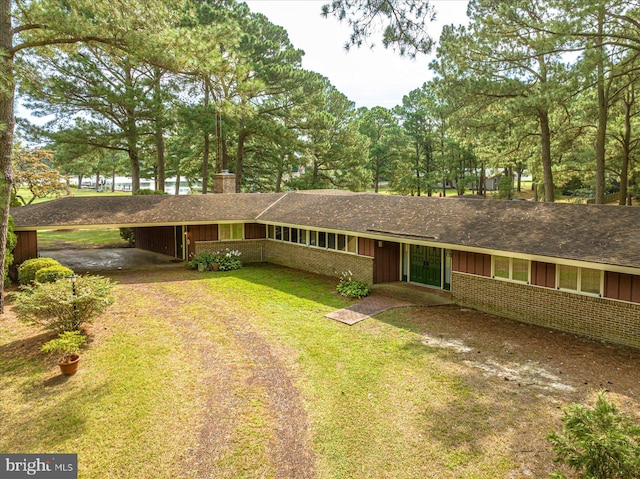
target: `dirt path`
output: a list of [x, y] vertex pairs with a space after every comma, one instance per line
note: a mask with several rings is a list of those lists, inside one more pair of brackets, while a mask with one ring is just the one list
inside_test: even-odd
[[[258, 402], [266, 411], [266, 424], [263, 428], [265, 437], [271, 435], [265, 453], [269, 462], [260, 466], [264, 472], [271, 471], [278, 478], [314, 478], [314, 455], [308, 444], [309, 426], [299, 391], [294, 384], [294, 372], [282, 359], [282, 351], [275, 352], [266, 339], [239, 315], [219, 314], [224, 308], [216, 308], [216, 303], [221, 300], [212, 289], [200, 288], [196, 291], [174, 288], [171, 281], [160, 283], [131, 283], [132, 294], [162, 297], [162, 303], [157, 311], [174, 324], [181, 335], [189, 356], [197, 358], [199, 368], [203, 371], [200, 387], [203, 394], [199, 406], [202, 412], [198, 445], [185, 456], [185, 468], [193, 478], [237, 477], [239, 471], [219, 470], [220, 459], [240, 454], [252, 454], [239, 447], [243, 439], [238, 433], [246, 426], [247, 414]], [[215, 328], [222, 333], [215, 334], [207, 330], [206, 322], [215, 317]], [[222, 344], [227, 341], [231, 342], [232, 353]], [[245, 462], [239, 458], [238, 463], [240, 469]]]

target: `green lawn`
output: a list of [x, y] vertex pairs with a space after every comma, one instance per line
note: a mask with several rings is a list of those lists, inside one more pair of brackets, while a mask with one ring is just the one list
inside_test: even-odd
[[[81, 189], [75, 188], [71, 188], [70, 191], [72, 196], [129, 196], [132, 194], [129, 192], [110, 192], [112, 191], [98, 192], [93, 189], [86, 189], [88, 188]], [[32, 195], [28, 189], [24, 188], [19, 188], [18, 193], [25, 201], [29, 201], [31, 199]], [[36, 204], [44, 202], [49, 201], [56, 198], [55, 196], [48, 196], [44, 198], [37, 198], [33, 200], [32, 204]]]
[[126, 246], [127, 242], [120, 237], [119, 229], [115, 229], [89, 229], [67, 230], [47, 230], [38, 232], [38, 247], [42, 250], [69, 249], [100, 248], [110, 245]]
[[[326, 313], [351, 304], [334, 293], [334, 280], [272, 266], [251, 266], [229, 273], [199, 273], [176, 268], [147, 272], [117, 274], [117, 303], [89, 329], [91, 342], [82, 359], [79, 374], [67, 380], [61, 379], [52, 360], [39, 353], [39, 346], [52, 336], [20, 324], [9, 314], [0, 318], [0, 414], [2, 426], [0, 452], [71, 452], [79, 455], [80, 478], [228, 478], [283, 477], [282, 462], [292, 447], [310, 451], [310, 468], [317, 478], [482, 478], [517, 477], [524, 448], [541, 457], [535, 445], [557, 420], [557, 404], [549, 403], [537, 392], [505, 392], [502, 379], [487, 380], [466, 366], [452, 351], [424, 345], [424, 324], [415, 319], [422, 309], [401, 308], [350, 327], [323, 317]], [[530, 466], [538, 478], [550, 472]], [[294, 436], [300, 440], [294, 445], [287, 443]]]

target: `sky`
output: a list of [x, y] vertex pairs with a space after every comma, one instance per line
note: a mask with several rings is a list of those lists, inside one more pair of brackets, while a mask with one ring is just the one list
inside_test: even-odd
[[[343, 48], [351, 33], [348, 25], [333, 18], [323, 19], [320, 14], [322, 5], [330, 0], [244, 0], [251, 10], [266, 15], [272, 23], [286, 28], [293, 46], [304, 51], [303, 67], [326, 76], [336, 88], [344, 94], [359, 107], [382, 106], [388, 108], [401, 104], [403, 96], [418, 88], [432, 76], [427, 67], [432, 58], [422, 55], [414, 60], [400, 57], [398, 53], [379, 45], [371, 49], [367, 47], [353, 48], [348, 52]], [[467, 0], [432, 0], [437, 12], [436, 20], [430, 26], [433, 38], [437, 39], [444, 24], [466, 24]], [[378, 42], [379, 38], [373, 38], [373, 42]]]

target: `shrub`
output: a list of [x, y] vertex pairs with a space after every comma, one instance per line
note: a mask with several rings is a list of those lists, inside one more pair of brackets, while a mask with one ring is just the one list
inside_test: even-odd
[[133, 228], [129, 228], [121, 227], [123, 228], [119, 228], [119, 234], [122, 239], [128, 242], [129, 246], [131, 247], [135, 246], [135, 231]]
[[51, 266], [43, 268], [37, 271], [35, 277], [35, 281], [39, 283], [51, 283], [64, 278], [68, 278], [74, 274], [73, 270], [61, 265]]
[[80, 348], [88, 342], [86, 338], [80, 331], [74, 330], [76, 331], [66, 331], [59, 334], [57, 338], [49, 341], [41, 347], [41, 351], [47, 353], [57, 353], [61, 354], [61, 362], [70, 362], [72, 354], [79, 354]]
[[203, 271], [227, 271], [239, 269], [242, 267], [242, 262], [240, 258], [241, 253], [239, 251], [226, 249], [225, 252], [205, 253], [200, 253], [187, 263], [187, 268], [196, 269]]
[[339, 294], [348, 298], [355, 299], [359, 299], [368, 296], [370, 293], [370, 289], [367, 283], [362, 281], [357, 281], [352, 279], [352, 273], [350, 272], [343, 272], [339, 280], [339, 282], [336, 288]]
[[45, 329], [60, 331], [69, 331], [78, 330], [83, 324], [91, 321], [114, 302], [112, 291], [114, 283], [105, 277], [88, 275], [86, 276], [79, 276], [73, 280], [65, 280], [52, 283], [36, 283], [28, 286], [24, 286], [22, 291], [15, 294], [15, 308], [18, 319], [26, 323], [40, 325]]
[[29, 285], [35, 281], [36, 273], [41, 269], [53, 266], [61, 266], [59, 262], [51, 258], [33, 258], [23, 262], [18, 269], [18, 280], [21, 285]]
[[[598, 391], [595, 407], [591, 409], [575, 403], [564, 410], [563, 420], [563, 433], [551, 432], [547, 437], [552, 445], [552, 449], [556, 455], [554, 461], [565, 464], [585, 479], [630, 479], [640, 477], [640, 426], [635, 424], [627, 417], [621, 414], [614, 405], [608, 401], [604, 391]], [[555, 473], [551, 476], [558, 479], [566, 477], [560, 473]]]

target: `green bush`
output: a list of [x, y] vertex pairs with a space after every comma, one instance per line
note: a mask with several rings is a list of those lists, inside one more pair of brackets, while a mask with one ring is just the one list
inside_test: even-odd
[[122, 227], [124, 228], [119, 228], [119, 234], [122, 239], [127, 241], [130, 247], [136, 246], [135, 245], [135, 230], [132, 228], [126, 228]]
[[41, 325], [44, 329], [59, 331], [69, 331], [78, 330], [83, 324], [91, 321], [105, 310], [114, 301], [112, 291], [114, 283], [106, 277], [86, 275], [77, 277], [72, 280], [59, 281], [52, 283], [35, 283], [31, 285], [24, 286], [21, 292], [15, 294], [15, 309], [18, 319], [29, 324]]
[[18, 280], [21, 285], [29, 285], [35, 281], [36, 273], [41, 269], [53, 266], [61, 266], [59, 262], [51, 258], [33, 258], [23, 262], [18, 269]]
[[73, 270], [61, 265], [51, 266], [43, 268], [37, 271], [35, 277], [35, 281], [39, 283], [51, 283], [64, 278], [68, 278], [74, 274]]
[[65, 331], [59, 334], [57, 338], [49, 341], [41, 347], [41, 351], [47, 353], [57, 353], [61, 354], [61, 362], [70, 362], [72, 354], [79, 354], [80, 348], [86, 344], [87, 340], [85, 336], [79, 331], [75, 330], [76, 331]]
[[358, 281], [352, 279], [352, 274], [350, 271], [342, 273], [338, 284], [336, 288], [339, 294], [348, 298], [355, 299], [359, 299], [368, 296], [370, 293], [370, 288], [366, 282]]
[[226, 249], [224, 252], [206, 253], [201, 253], [188, 262], [187, 263], [187, 267], [191, 269], [197, 269], [203, 271], [227, 271], [240, 269], [242, 266], [242, 262], [240, 258], [241, 253], [239, 251]]
[[[598, 391], [595, 407], [591, 409], [576, 403], [565, 409], [562, 419], [563, 423], [563, 433], [551, 432], [547, 437], [552, 445], [552, 449], [556, 456], [554, 461], [565, 464], [577, 473], [579, 478], [590, 479], [631, 479], [640, 477], [640, 426], [633, 423], [631, 419], [621, 414], [614, 405], [608, 401], [604, 391]], [[566, 478], [562, 473], [557, 472], [551, 475], [557, 479]]]

